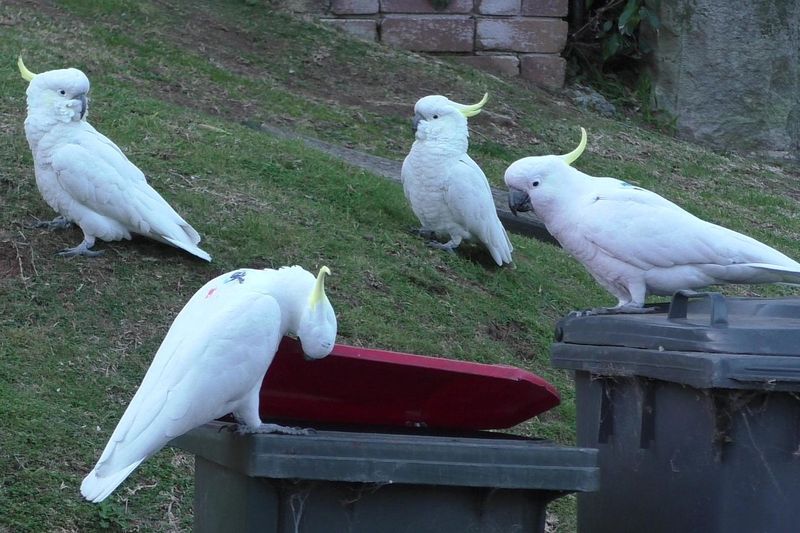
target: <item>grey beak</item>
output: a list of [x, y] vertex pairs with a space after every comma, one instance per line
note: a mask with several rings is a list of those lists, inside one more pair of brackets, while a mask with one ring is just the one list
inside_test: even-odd
[[413, 133], [416, 133], [418, 126], [419, 122], [422, 120], [422, 116], [416, 113], [415, 114], [412, 121], [412, 129]]
[[79, 99], [81, 103], [81, 107], [80, 112], [79, 114], [81, 119], [83, 119], [88, 109], [88, 102], [87, 98], [85, 94], [81, 94], [78, 99]]
[[508, 195], [508, 204], [512, 214], [517, 215], [517, 212], [526, 212], [532, 210], [532, 207], [528, 193], [526, 192], [515, 189], [510, 189]]

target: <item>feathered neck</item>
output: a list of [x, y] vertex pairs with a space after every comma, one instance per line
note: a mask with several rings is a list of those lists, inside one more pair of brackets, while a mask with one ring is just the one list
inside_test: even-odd
[[263, 271], [269, 273], [272, 278], [270, 293], [278, 302], [281, 308], [282, 331], [297, 334], [301, 318], [308, 304], [308, 300], [314, 287], [315, 281], [314, 276], [299, 266], [283, 267], [277, 270], [267, 269]]
[[417, 130], [416, 137], [411, 149], [411, 153], [423, 153], [427, 155], [435, 155], [441, 157], [459, 157], [467, 153], [468, 147], [469, 132], [465, 123], [463, 128], [421, 128]]

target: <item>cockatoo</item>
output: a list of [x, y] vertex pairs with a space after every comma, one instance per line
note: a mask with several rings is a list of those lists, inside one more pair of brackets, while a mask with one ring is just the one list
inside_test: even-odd
[[413, 124], [416, 139], [402, 166], [401, 177], [405, 195], [422, 226], [420, 234], [449, 236], [449, 240], [445, 245], [431, 239], [428, 245], [451, 252], [465, 239], [475, 238], [484, 244], [497, 264], [511, 263], [513, 247], [497, 215], [489, 183], [483, 171], [467, 154], [468, 136], [467, 118], [478, 114], [488, 99], [488, 93], [479, 103], [472, 105], [459, 104], [439, 95], [426, 96], [416, 102]]
[[259, 416], [259, 392], [263, 378], [272, 361], [282, 337], [289, 332], [297, 335], [307, 358], [319, 359], [328, 355], [334, 346], [337, 330], [336, 316], [324, 292], [324, 279], [329, 269], [323, 266], [316, 277], [299, 266], [271, 270], [242, 269], [224, 274], [210, 281], [194, 294], [175, 319], [154, 358], [142, 382], [114, 431], [97, 464], [82, 482], [81, 493], [87, 500], [101, 502], [143, 461], [154, 454], [173, 438], [203, 424], [230, 413], [235, 414], [241, 432], [275, 432], [301, 434], [309, 431], [262, 423]]
[[711, 285], [738, 283], [800, 283], [800, 264], [778, 251], [747, 236], [700, 219], [655, 193], [613, 178], [589, 176], [570, 166], [580, 155], [586, 146], [586, 132], [582, 129], [582, 138], [577, 150], [562, 156], [552, 155], [523, 158], [510, 165], [505, 173], [505, 182], [509, 189], [509, 205], [512, 212], [534, 210], [563, 248], [584, 265], [593, 277], [619, 301], [616, 307], [592, 310], [596, 312], [647, 312], [652, 308], [642, 308], [647, 294], [670, 295], [679, 290], [698, 289]]
[[198, 247], [200, 236], [147, 182], [144, 175], [111, 140], [100, 133], [87, 122], [89, 81], [83, 72], [74, 68], [54, 70], [36, 74], [29, 71], [19, 57], [18, 66], [22, 77], [30, 82], [27, 91], [27, 117], [25, 121], [26, 136], [32, 152], [37, 186], [46, 203], [61, 216], [43, 225], [52, 228], [65, 227], [74, 222], [83, 230], [84, 239], [78, 246], [61, 251], [62, 256], [92, 256], [100, 254], [91, 250], [97, 238], [107, 241], [130, 239], [133, 232], [182, 249], [207, 261], [211, 260], [210, 255]]

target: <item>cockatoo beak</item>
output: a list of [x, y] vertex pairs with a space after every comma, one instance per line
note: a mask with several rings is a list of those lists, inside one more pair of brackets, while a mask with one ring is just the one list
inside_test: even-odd
[[416, 133], [419, 123], [422, 119], [422, 117], [419, 113], [415, 113], [415, 114], [412, 121], [412, 133]]
[[322, 301], [327, 298], [325, 294], [324, 283], [325, 276], [331, 274], [330, 270], [327, 266], [323, 266], [319, 271], [314, 288], [309, 298], [309, 306], [312, 310]]
[[560, 157], [570, 166], [574, 161], [578, 159], [583, 152], [586, 146], [587, 142], [587, 134], [585, 129], [581, 126], [581, 140], [577, 148], [571, 152]]
[[79, 115], [80, 115], [80, 119], [83, 119], [85, 115], [88, 108], [88, 103], [86, 94], [82, 94], [78, 96], [78, 98], [81, 103], [81, 107]]
[[482, 108], [488, 100], [488, 92], [484, 94], [484, 95], [480, 102], [472, 105], [468, 105], [458, 104], [458, 109], [462, 115], [468, 118], [476, 115], [481, 112]]
[[18, 56], [18, 60], [17, 64], [22, 78], [29, 82], [37, 75], [28, 70], [23, 61], [21, 56], [22, 55]]
[[526, 212], [532, 210], [532, 207], [529, 196], [527, 192], [514, 189], [509, 189], [508, 198], [508, 202], [509, 208], [514, 215], [517, 216], [517, 212]]

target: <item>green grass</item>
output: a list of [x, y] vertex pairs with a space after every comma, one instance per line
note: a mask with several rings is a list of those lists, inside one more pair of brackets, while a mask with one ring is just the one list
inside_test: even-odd
[[[156, 0], [100, 2], [68, 0], [49, 7], [11, 1], [0, 4], [0, 135], [0, 275], [0, 531], [188, 530], [191, 526], [191, 458], [167, 448], [145, 463], [102, 507], [82, 502], [78, 484], [96, 460], [178, 309], [207, 279], [233, 268], [300, 264], [311, 270], [330, 264], [329, 295], [340, 319], [339, 342], [477, 361], [517, 365], [543, 375], [561, 389], [563, 404], [517, 430], [568, 444], [574, 441], [575, 407], [570, 377], [548, 365], [548, 349], [555, 321], [571, 309], [614, 303], [577, 263], [556, 247], [513, 235], [516, 269], [497, 269], [477, 246], [451, 256], [430, 249], [405, 231], [416, 223], [398, 186], [295, 143], [279, 140], [242, 125], [244, 121], [276, 123], [329, 141], [400, 159], [411, 145], [409, 121], [415, 99], [435, 91], [469, 103], [490, 91], [488, 111], [472, 120], [472, 154], [498, 186], [505, 166], [520, 156], [570, 151], [578, 141], [580, 124], [590, 129], [590, 146], [577, 165], [591, 174], [616, 176], [658, 191], [703, 217], [759, 238], [798, 258], [797, 173], [741, 157], [715, 153], [637, 127], [579, 111], [558, 97], [457, 65], [351, 40], [330, 30], [248, 2], [202, 0], [170, 7]], [[62, 259], [53, 253], [80, 241], [78, 229], [52, 233], [27, 228], [28, 221], [53, 217], [35, 189], [30, 153], [22, 130], [25, 85], [13, 65], [20, 50], [33, 72], [75, 65], [93, 80], [91, 122], [116, 142], [147, 173], [152, 184], [201, 234], [214, 262], [208, 265], [170, 248], [145, 240], [97, 245], [107, 253], [99, 259]], [[559, 531], [575, 530], [574, 499], [558, 500]], [[783, 294], [786, 288], [726, 288], [730, 294]]]

